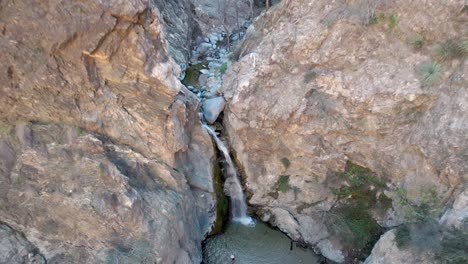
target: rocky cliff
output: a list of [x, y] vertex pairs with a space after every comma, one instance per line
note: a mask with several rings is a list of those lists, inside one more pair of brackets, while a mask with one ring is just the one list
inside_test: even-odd
[[214, 218], [212, 177], [214, 150], [209, 136], [199, 124], [199, 101], [178, 81], [180, 70], [177, 64], [186, 60], [189, 56], [192, 21], [191, 7], [189, 1], [173, 1], [114, 0], [110, 1], [0, 1], [0, 84], [0, 147], [0, 246], [0, 263], [148, 263], [185, 263], [201, 261], [200, 243], [211, 227]]
[[[468, 14], [462, 1], [320, 1], [283, 1], [258, 18], [250, 28], [242, 47], [233, 53], [239, 61], [231, 66], [224, 77], [223, 92], [228, 101], [224, 117], [224, 123], [239, 164], [243, 168], [246, 188], [250, 195], [249, 202], [263, 219], [275, 225], [295, 239], [317, 246], [326, 257], [338, 262], [350, 261], [359, 254], [344, 239], [345, 234], [336, 228], [337, 222], [329, 223], [327, 219], [346, 214], [340, 200], [357, 197], [352, 191], [359, 191], [366, 195], [373, 194], [365, 202], [378, 201], [363, 214], [377, 220], [381, 227], [389, 228], [402, 222], [403, 214], [394, 199], [392, 208], [390, 199], [396, 196], [395, 191], [403, 188], [409, 200], [417, 202], [424, 190], [435, 188], [437, 197], [449, 205], [465, 187], [468, 177], [467, 147], [468, 121], [468, 63], [465, 58]], [[359, 177], [353, 172], [364, 172]], [[379, 213], [373, 210], [386, 209]]]

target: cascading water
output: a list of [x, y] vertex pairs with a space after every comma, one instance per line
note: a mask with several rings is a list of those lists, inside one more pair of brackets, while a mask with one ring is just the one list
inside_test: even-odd
[[207, 131], [213, 138], [219, 150], [222, 152], [225, 159], [224, 172], [225, 182], [224, 186], [224, 190], [227, 196], [229, 196], [231, 204], [231, 212], [232, 220], [236, 222], [242, 223], [244, 225], [253, 225], [255, 224], [252, 218], [247, 215], [247, 207], [241, 184], [237, 175], [237, 171], [231, 158], [227, 147], [224, 143], [217, 135], [215, 131], [209, 126], [204, 124], [204, 126]]

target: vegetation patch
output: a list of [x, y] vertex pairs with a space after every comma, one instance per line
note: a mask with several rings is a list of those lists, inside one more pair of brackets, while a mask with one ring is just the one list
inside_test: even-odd
[[344, 182], [341, 187], [332, 189], [337, 199], [337, 206], [328, 212], [329, 217], [327, 217], [328, 225], [334, 235], [341, 238], [345, 247], [352, 258], [363, 259], [370, 254], [373, 246], [381, 235], [383, 230], [374, 219], [371, 212], [376, 211], [384, 212], [391, 207], [391, 199], [387, 197], [383, 194], [383, 190], [386, 186], [385, 182], [376, 176], [373, 172], [368, 169], [348, 161], [344, 172], [337, 176]]
[[228, 202], [224, 193], [223, 185], [224, 185], [222, 173], [219, 163], [215, 163], [213, 171], [213, 185], [215, 190], [216, 198], [216, 219], [214, 223], [213, 227], [209, 235], [217, 234], [223, 231], [225, 221], [228, 215]]
[[286, 171], [288, 168], [289, 168], [291, 163], [290, 162], [288, 158], [284, 157], [280, 159], [280, 161], [283, 165]]
[[412, 248], [418, 252], [426, 254], [428, 253], [433, 254], [438, 263], [454, 264], [457, 263], [468, 263], [468, 233], [468, 224], [466, 220], [461, 230], [454, 230], [439, 225], [438, 220], [442, 210], [442, 205], [435, 188], [424, 188], [420, 190], [420, 198], [418, 202], [409, 201], [405, 189], [398, 189], [396, 198], [402, 208], [404, 215], [405, 223], [397, 228], [395, 232], [395, 240], [398, 248]]
[[443, 67], [439, 64], [436, 62], [430, 61], [432, 62], [425, 62], [421, 64], [417, 67], [417, 73], [420, 81], [423, 86], [431, 86], [437, 83], [442, 79], [443, 75]]
[[410, 199], [408, 199], [406, 190], [402, 188], [396, 189], [396, 197], [398, 202], [402, 209], [406, 223], [419, 223], [424, 222], [430, 219], [436, 219], [442, 208], [441, 202], [437, 194], [435, 187], [429, 187], [427, 188], [422, 188], [420, 191], [420, 200], [418, 203], [410, 201]]
[[182, 81], [183, 84], [187, 86], [198, 86], [198, 81], [200, 74], [201, 76], [200, 70], [205, 69], [206, 67], [206, 63], [198, 63], [200, 64], [195, 64], [190, 66], [186, 69], [185, 76], [185, 77]]
[[388, 19], [388, 26], [390, 30], [393, 30], [398, 24], [398, 16], [395, 14], [391, 14]]
[[463, 52], [465, 55], [468, 54], [468, 38], [464, 39], [462, 39], [461, 42], [461, 48], [463, 51]]
[[466, 229], [466, 225], [464, 230], [449, 230], [444, 233], [441, 243], [441, 248], [436, 254], [436, 259], [443, 263], [449, 264], [468, 263], [468, 233]]
[[385, 20], [385, 14], [383, 13], [378, 14], [380, 15], [374, 15], [371, 20], [370, 23], [371, 24], [375, 25], [380, 24]]
[[435, 55], [439, 61], [446, 61], [461, 57], [465, 54], [462, 41], [452, 40], [454, 39], [450, 39], [436, 45], [435, 50]]
[[410, 229], [408, 225], [407, 224], [403, 224], [396, 229], [395, 236], [395, 241], [397, 245], [397, 247], [401, 248], [407, 245], [411, 240], [410, 233]]
[[291, 188], [291, 186], [289, 184], [289, 175], [280, 175], [280, 176], [276, 184], [276, 190], [284, 193], [289, 191]]
[[224, 63], [220, 66], [219, 71], [222, 75], [223, 74], [226, 72], [227, 68], [227, 63]]
[[423, 47], [425, 43], [425, 39], [423, 35], [417, 33], [408, 38], [408, 42], [413, 48], [418, 50], [423, 48], [421, 47]]

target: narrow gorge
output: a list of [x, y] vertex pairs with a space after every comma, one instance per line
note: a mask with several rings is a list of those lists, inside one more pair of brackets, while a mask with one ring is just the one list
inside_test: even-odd
[[468, 263], [468, 2], [464, 0], [236, 0], [78, 0], [0, 0], [0, 264], [45, 263], [181, 263], [230, 264], [337, 263], [392, 264], [405, 263]]

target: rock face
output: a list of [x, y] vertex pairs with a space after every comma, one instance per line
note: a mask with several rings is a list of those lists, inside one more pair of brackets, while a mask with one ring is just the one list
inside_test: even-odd
[[[373, 170], [380, 178], [387, 180], [389, 189], [401, 186], [407, 189], [409, 198], [417, 198], [422, 187], [436, 186], [439, 196], [449, 199], [452, 193], [459, 193], [468, 179], [467, 145], [468, 123], [468, 62], [462, 56], [441, 62], [442, 70], [440, 80], [432, 85], [423, 85], [417, 70], [421, 64], [435, 59], [434, 50], [437, 43], [467, 35], [467, 13], [463, 9], [463, 1], [449, 1], [444, 6], [437, 1], [341, 1], [283, 1], [264, 15], [258, 18], [249, 29], [243, 47], [237, 51], [240, 59], [227, 70], [222, 90], [228, 101], [225, 111], [224, 122], [239, 163], [245, 173], [246, 188], [251, 195], [249, 202], [263, 219], [271, 222], [294, 238], [315, 245], [331, 245], [320, 240], [334, 241], [323, 222], [324, 215], [336, 202], [330, 188], [336, 187], [336, 173], [344, 170], [347, 160]], [[422, 35], [424, 40], [422, 47], [416, 47], [411, 40]], [[284, 176], [288, 179], [287, 188], [277, 191]]]
[[178, 80], [180, 70], [177, 64], [188, 57], [191, 18], [189, 1], [112, 0], [108, 1], [1, 1], [0, 6], [0, 84], [0, 228], [10, 238], [2, 239], [0, 259], [14, 264], [17, 258], [37, 258], [52, 263], [196, 263], [201, 261], [200, 243], [212, 226], [214, 202], [212, 180], [214, 153], [212, 141], [199, 122], [199, 101]]

